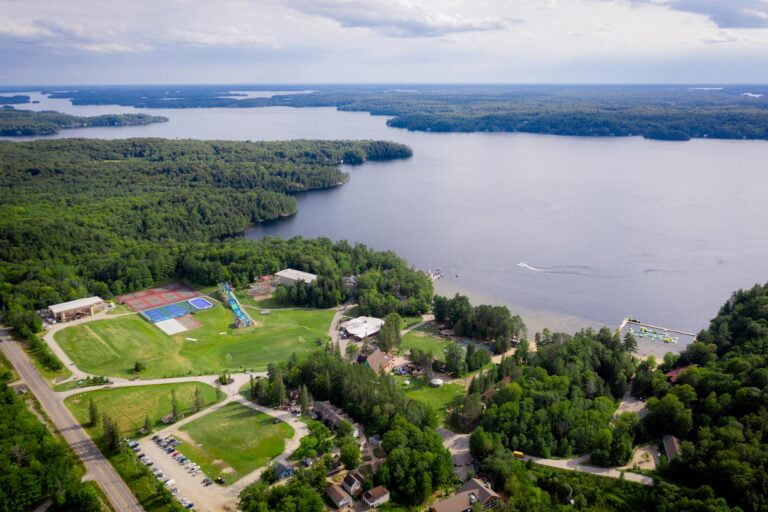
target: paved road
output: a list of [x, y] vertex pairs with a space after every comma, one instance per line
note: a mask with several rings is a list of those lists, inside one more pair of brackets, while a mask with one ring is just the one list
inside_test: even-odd
[[87, 471], [85, 478], [95, 480], [103, 490], [114, 508], [121, 512], [136, 512], [143, 511], [142, 507], [113, 467], [86, 433], [37, 371], [19, 344], [9, 338], [7, 329], [1, 329], [0, 334], [0, 350], [2, 351], [46, 411], [61, 435], [85, 464]]
[[[530, 460], [537, 464], [568, 470], [578, 471], [595, 475], [620, 479], [623, 471], [614, 467], [602, 467], [587, 465], [590, 455], [585, 455], [580, 457], [572, 459], [547, 459], [543, 458], [526, 456], [525, 459]], [[625, 480], [646, 485], [653, 485], [653, 479], [647, 476], [627, 471], [623, 473]]]

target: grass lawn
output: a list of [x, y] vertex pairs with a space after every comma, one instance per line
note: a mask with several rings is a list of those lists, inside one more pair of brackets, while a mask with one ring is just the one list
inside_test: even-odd
[[411, 348], [427, 351], [431, 351], [436, 359], [440, 360], [444, 360], [444, 351], [450, 342], [443, 338], [436, 336], [436, 329], [433, 324], [428, 324], [403, 335], [399, 353], [406, 355]]
[[[430, 406], [438, 415], [442, 422], [445, 418], [447, 404], [456, 397], [465, 395], [465, 391], [464, 387], [458, 384], [447, 383], [440, 387], [432, 387], [420, 379], [409, 378], [409, 386], [403, 386], [407, 397]], [[406, 379], [399, 376], [395, 378], [401, 383]]]
[[221, 476], [228, 485], [264, 465], [283, 452], [285, 445], [284, 440], [294, 435], [294, 429], [284, 422], [274, 423], [274, 418], [237, 403], [233, 402], [180, 428], [182, 444], [177, 449], [203, 468], [205, 473], [214, 479]]
[[177, 383], [157, 385], [116, 388], [83, 392], [67, 398], [64, 402], [79, 422], [83, 425], [92, 437], [99, 435], [101, 428], [88, 426], [89, 416], [88, 410], [89, 400], [93, 399], [100, 412], [109, 416], [118, 423], [120, 430], [128, 437], [135, 435], [144, 423], [145, 415], [149, 416], [152, 426], [160, 428], [165, 426], [160, 420], [172, 411], [171, 400], [171, 391], [175, 390], [180, 412], [186, 414], [193, 414], [194, 388], [200, 388], [205, 407], [222, 400], [224, 396], [213, 387], [203, 383]]
[[138, 315], [95, 321], [67, 328], [55, 334], [56, 340], [81, 370], [98, 375], [130, 377], [134, 362], [140, 359], [147, 367], [141, 374], [142, 378], [158, 378], [196, 374], [216, 374], [225, 369], [242, 369], [265, 370], [268, 363], [287, 360], [293, 351], [301, 357], [318, 348], [317, 339], [325, 340], [334, 311], [313, 309], [275, 310], [264, 316], [249, 310], [256, 324], [253, 328], [232, 329], [234, 314], [217, 303], [213, 308], [197, 312], [194, 317], [201, 323], [200, 327], [172, 336], [168, 336]]
[[260, 309], [278, 309], [292, 306], [283, 306], [271, 297], [265, 299], [257, 300], [250, 296], [245, 290], [241, 290], [234, 293], [243, 306], [249, 308], [249, 314], [256, 314], [258, 313], [253, 311], [253, 308]]

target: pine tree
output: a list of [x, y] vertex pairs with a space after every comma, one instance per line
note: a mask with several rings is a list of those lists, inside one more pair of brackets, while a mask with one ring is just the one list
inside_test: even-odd
[[309, 399], [309, 394], [306, 385], [302, 384], [300, 388], [300, 400], [301, 414], [305, 416], [309, 416], [309, 406], [310, 408]]
[[151, 430], [151, 424], [150, 419], [148, 415], [145, 415], [144, 424], [142, 429], [145, 434], [150, 432]]
[[287, 403], [287, 394], [281, 373], [277, 373], [271, 387], [271, 401], [274, 406], [279, 407]]
[[254, 379], [253, 375], [250, 375], [249, 387], [249, 391], [250, 391], [249, 395], [253, 400], [255, 397], [255, 388]]
[[199, 387], [195, 387], [194, 396], [194, 406], [195, 412], [199, 412], [203, 407], [204, 404], [201, 392]]
[[96, 426], [99, 421], [99, 413], [98, 408], [95, 403], [93, 399], [89, 399], [89, 424], [92, 426]]
[[103, 415], [102, 422], [104, 442], [109, 451], [113, 452], [118, 450], [120, 445], [120, 436], [118, 428], [115, 422], [107, 415]]
[[171, 389], [171, 396], [172, 416], [175, 421], [179, 418], [179, 410], [175, 389]]

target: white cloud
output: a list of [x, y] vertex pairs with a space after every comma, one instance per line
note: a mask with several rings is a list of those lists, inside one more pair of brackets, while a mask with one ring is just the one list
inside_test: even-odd
[[30, 39], [50, 36], [51, 34], [48, 30], [40, 26], [33, 20], [21, 18], [14, 18], [0, 14], [0, 36], [16, 39]]
[[107, 54], [114, 53], [123, 53], [146, 52], [152, 50], [152, 46], [140, 43], [131, 44], [115, 43], [102, 42], [104, 43], [88, 43], [90, 44], [75, 43], [71, 45], [72, 48], [79, 49], [87, 52]]
[[[181, 82], [235, 81], [240, 82], [301, 82], [568, 81], [695, 81], [721, 75], [723, 81], [768, 79], [768, 28], [740, 28], [759, 24], [768, 0], [215, 0], [66, 0], [0, 0], [0, 81], [55, 82], [110, 81]], [[752, 21], [738, 23], [737, 14]], [[740, 26], [725, 29], [717, 24]]]
[[721, 28], [768, 28], [768, 0], [631, 0], [635, 3], [650, 4], [666, 7], [670, 9], [698, 14], [706, 16]]
[[448, 12], [444, 10], [445, 3], [422, 1], [417, 2], [401, 0], [289, 0], [288, 5], [304, 13], [334, 20], [343, 27], [354, 28], [366, 28], [387, 36], [402, 37], [433, 37], [466, 32], [481, 32], [503, 30], [512, 24], [523, 22], [517, 18], [505, 17], [480, 17]]

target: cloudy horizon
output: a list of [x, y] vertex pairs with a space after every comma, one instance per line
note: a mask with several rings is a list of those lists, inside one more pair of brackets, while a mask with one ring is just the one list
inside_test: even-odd
[[110, 2], [83, 0], [55, 3], [38, 0], [0, 0], [0, 85], [199, 83], [296, 83], [718, 83], [768, 83], [768, 0], [258, 0], [222, 0], [214, 3], [197, 0]]

